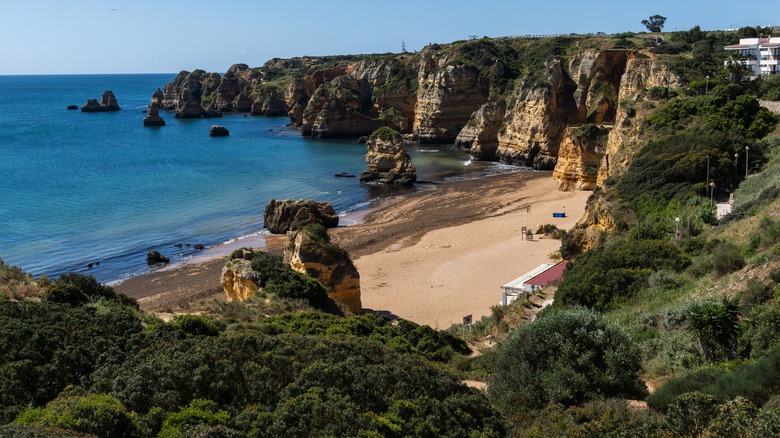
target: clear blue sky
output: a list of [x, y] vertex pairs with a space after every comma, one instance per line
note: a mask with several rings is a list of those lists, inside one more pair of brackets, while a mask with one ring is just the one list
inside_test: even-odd
[[639, 31], [644, 31], [640, 21], [656, 13], [668, 17], [665, 30], [686, 30], [698, 24], [705, 30], [758, 25], [780, 25], [780, 2], [773, 0], [757, 2], [667, 0], [647, 1], [608, 0], [602, 1], [537, 0], [531, 1], [456, 1], [399, 0], [393, 1], [318, 1], [302, 0], [283, 2], [240, 1], [108, 0], [10, 0], [3, 5], [0, 20], [0, 74], [129, 73], [175, 72], [199, 68], [223, 73], [234, 62], [257, 66], [274, 57], [367, 53], [399, 52], [403, 41], [409, 51], [418, 50], [430, 42], [444, 43], [467, 38], [471, 35], [498, 37], [507, 35]]

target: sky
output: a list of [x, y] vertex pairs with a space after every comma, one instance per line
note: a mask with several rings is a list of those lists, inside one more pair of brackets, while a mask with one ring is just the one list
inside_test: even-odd
[[760, 25], [780, 25], [780, 2], [772, 0], [746, 4], [740, 2], [675, 0], [637, 1], [615, 0], [592, 1], [548, 0], [475, 0], [316, 1], [304, 0], [277, 2], [234, 0], [225, 2], [193, 0], [9, 0], [3, 5], [0, 22], [0, 75], [39, 74], [174, 73], [198, 68], [223, 74], [232, 64], [244, 62], [254, 68], [275, 57], [284, 58], [299, 56], [400, 52], [403, 44], [412, 53], [431, 43], [444, 43], [466, 39], [471, 35], [491, 37], [550, 34], [644, 31], [641, 21], [656, 13], [667, 17], [665, 31], [686, 30], [698, 24], [704, 31]]

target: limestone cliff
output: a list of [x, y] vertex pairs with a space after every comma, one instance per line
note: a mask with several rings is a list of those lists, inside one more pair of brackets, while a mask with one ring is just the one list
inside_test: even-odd
[[371, 117], [371, 96], [368, 84], [347, 75], [342, 75], [327, 83], [320, 86], [312, 96], [302, 115], [302, 135], [325, 138], [342, 137], [357, 137], [370, 134], [380, 126], [380, 122]]
[[508, 105], [506, 118], [503, 129], [499, 132], [497, 156], [501, 162], [532, 167], [539, 169], [552, 170], [556, 164], [559, 146], [566, 126], [570, 123], [579, 121], [577, 107], [573, 98], [573, 92], [576, 85], [563, 69], [560, 61], [553, 60], [546, 63], [545, 79], [538, 81], [532, 76], [527, 77], [514, 94], [512, 103]]
[[413, 130], [421, 143], [453, 143], [461, 130], [470, 118], [472, 113], [488, 101], [488, 86], [478, 70], [465, 64], [449, 64], [446, 56], [424, 53], [420, 62], [419, 80], [419, 88], [417, 92]]
[[587, 124], [582, 126], [566, 128], [559, 150], [558, 160], [552, 176], [558, 183], [560, 190], [568, 191], [573, 190], [592, 190], [596, 187], [598, 170], [605, 152], [607, 137], [609, 130], [593, 124]]
[[362, 310], [359, 273], [346, 252], [330, 240], [326, 230], [320, 226], [289, 234], [285, 245], [284, 262], [294, 270], [315, 278], [327, 288], [329, 297], [335, 301], [347, 307], [352, 313], [359, 314]]
[[457, 136], [455, 142], [456, 146], [470, 150], [471, 156], [478, 160], [491, 161], [497, 160], [498, 136], [506, 110], [503, 104], [491, 102], [485, 104], [472, 114], [469, 120]]
[[610, 132], [604, 157], [599, 172], [597, 184], [602, 185], [609, 176], [622, 174], [634, 152], [633, 144], [640, 133], [640, 123], [644, 116], [656, 107], [657, 102], [644, 98], [648, 90], [653, 87], [667, 87], [675, 89], [680, 86], [680, 79], [669, 71], [667, 64], [648, 59], [633, 58], [627, 62], [626, 69], [621, 79], [621, 84], [618, 95], [618, 103], [614, 129]]

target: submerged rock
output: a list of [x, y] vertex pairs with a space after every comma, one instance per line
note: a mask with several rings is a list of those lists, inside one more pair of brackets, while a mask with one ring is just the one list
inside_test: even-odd
[[409, 156], [404, 149], [402, 136], [397, 132], [389, 128], [380, 128], [372, 134], [367, 143], [367, 152], [365, 158], [369, 168], [360, 175], [360, 181], [405, 185], [413, 184], [416, 180], [416, 169]]
[[77, 110], [80, 108], [76, 105], [69, 105], [65, 108], [68, 110]]
[[338, 227], [339, 217], [330, 204], [323, 202], [318, 202], [311, 200], [278, 200], [272, 199], [265, 208], [264, 215], [265, 226], [272, 234], [281, 234], [290, 231], [297, 231], [310, 224], [318, 223], [327, 228]]

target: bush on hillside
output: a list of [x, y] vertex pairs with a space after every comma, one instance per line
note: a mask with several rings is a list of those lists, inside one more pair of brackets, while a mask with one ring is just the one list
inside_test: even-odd
[[256, 253], [251, 262], [252, 269], [258, 273], [258, 284], [266, 292], [283, 298], [304, 299], [310, 302], [314, 307], [321, 308], [329, 307], [332, 303], [324, 286], [315, 279], [309, 276], [295, 271], [283, 262], [281, 258], [265, 253]]
[[675, 246], [667, 241], [655, 240], [622, 240], [618, 239], [593, 249], [582, 255], [568, 266], [564, 274], [562, 282], [556, 293], [556, 304], [565, 305], [580, 305], [601, 310], [611, 308], [629, 299], [648, 285], [648, 278], [654, 271], [663, 270], [679, 272], [690, 264], [690, 259]]
[[569, 406], [607, 397], [642, 397], [647, 391], [638, 376], [641, 365], [640, 352], [623, 329], [606, 321], [603, 316], [590, 310], [578, 309], [554, 311], [540, 315], [534, 322], [516, 329], [500, 347], [489, 386], [489, 397], [504, 413], [511, 414], [530, 408], [540, 408], [551, 403], [558, 403]]

